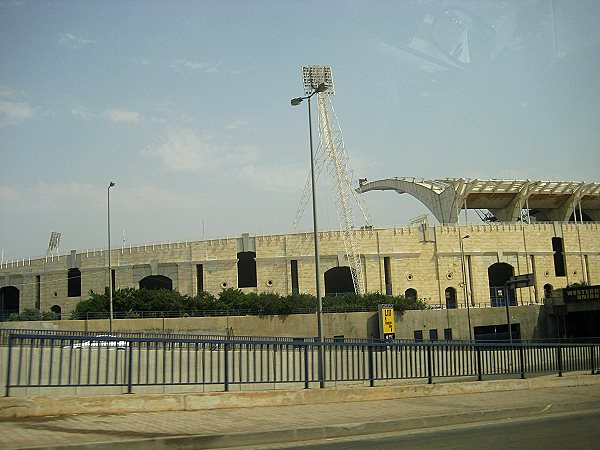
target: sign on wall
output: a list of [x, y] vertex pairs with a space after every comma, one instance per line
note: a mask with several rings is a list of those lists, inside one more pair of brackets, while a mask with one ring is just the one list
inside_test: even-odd
[[394, 310], [393, 305], [389, 304], [379, 304], [379, 315], [380, 333], [380, 337], [385, 340], [391, 340], [395, 339], [395, 333]]
[[600, 300], [600, 285], [593, 286], [584, 286], [565, 288], [563, 290], [563, 302], [580, 302], [585, 301]]

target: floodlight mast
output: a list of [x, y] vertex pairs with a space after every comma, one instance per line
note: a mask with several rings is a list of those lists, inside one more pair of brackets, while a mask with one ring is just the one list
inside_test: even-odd
[[[305, 94], [312, 96], [315, 92], [314, 85], [319, 91], [322, 85], [327, 86], [317, 95], [318, 105], [320, 142], [332, 181], [332, 185], [336, 208], [352, 278], [354, 289], [357, 294], [364, 294], [363, 270], [356, 240], [356, 230], [353, 212], [351, 206], [351, 196], [355, 199], [366, 222], [370, 225], [370, 220], [361, 199], [354, 190], [352, 172], [348, 164], [348, 157], [345, 151], [341, 130], [331, 103], [326, 97], [335, 94], [331, 70], [329, 66], [302, 66], [302, 72]], [[299, 211], [294, 222], [295, 227], [307, 200], [308, 188], [304, 192]]]

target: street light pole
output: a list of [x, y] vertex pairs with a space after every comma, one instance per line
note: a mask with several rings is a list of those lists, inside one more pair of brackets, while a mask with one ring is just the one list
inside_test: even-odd
[[109, 331], [112, 332], [113, 326], [113, 290], [112, 275], [111, 252], [111, 237], [110, 214], [110, 188], [114, 187], [115, 183], [111, 181], [107, 189], [107, 207], [108, 249], [108, 267], [109, 289]]
[[469, 238], [471, 235], [466, 235], [460, 238], [460, 229], [459, 231], [459, 239], [461, 260], [463, 287], [464, 295], [467, 307], [467, 311], [469, 334], [469, 340], [472, 341], [472, 334], [470, 314], [470, 300], [468, 294], [466, 271], [465, 257], [464, 253], [463, 240]]
[[316, 187], [315, 176], [315, 162], [313, 144], [312, 126], [311, 105], [311, 97], [316, 94], [327, 90], [327, 86], [322, 82], [309, 96], [295, 98], [291, 100], [291, 106], [297, 106], [304, 100], [308, 100], [308, 106], [309, 137], [310, 145], [311, 176], [312, 198], [313, 220], [313, 232], [315, 259], [315, 276], [317, 300], [317, 309], [318, 349], [318, 373], [320, 388], [324, 387], [323, 352], [322, 344], [323, 340], [322, 301], [320, 285], [319, 250], [318, 228], [317, 221]]

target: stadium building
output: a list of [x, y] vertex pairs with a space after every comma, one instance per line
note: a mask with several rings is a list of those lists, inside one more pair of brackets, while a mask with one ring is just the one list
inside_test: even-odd
[[[428, 224], [427, 214], [409, 225], [390, 228], [367, 228], [354, 231], [355, 243], [359, 251], [364, 291], [420, 298], [435, 309], [503, 306], [507, 300], [514, 305], [542, 304], [551, 298], [553, 291], [575, 284], [600, 285], [600, 184], [595, 183], [460, 179], [428, 180], [409, 178], [394, 178], [369, 182], [363, 179], [358, 190], [364, 195], [373, 190], [393, 190], [415, 196], [426, 206], [439, 224]], [[242, 234], [238, 237], [113, 248], [110, 256], [114, 288], [167, 288], [192, 296], [203, 291], [216, 293], [225, 288], [236, 288], [246, 292], [315, 293], [315, 277], [313, 233], [258, 235]], [[47, 256], [43, 258], [2, 261], [0, 269], [0, 311], [3, 316], [29, 308], [68, 314], [78, 302], [93, 292], [103, 292], [109, 284], [108, 255], [106, 250], [81, 251], [73, 250], [67, 254]], [[355, 291], [341, 231], [319, 231], [321, 281], [326, 296]], [[556, 313], [569, 318], [571, 330], [592, 329], [600, 324], [600, 299], [590, 298], [583, 306], [575, 301], [554, 309]], [[477, 223], [459, 223], [468, 210], [477, 210], [483, 219]], [[509, 280], [530, 274], [530, 286], [512, 288]]]

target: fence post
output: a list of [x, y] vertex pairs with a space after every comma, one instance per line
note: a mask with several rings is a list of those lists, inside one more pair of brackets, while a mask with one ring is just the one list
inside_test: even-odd
[[12, 335], [9, 335], [8, 342], [8, 354], [7, 369], [6, 382], [5, 397], [9, 397], [10, 381], [11, 368], [12, 352], [12, 344], [14, 339]]
[[228, 356], [229, 344], [225, 342], [224, 347], [224, 390], [226, 393], [229, 389], [229, 371]]
[[594, 375], [595, 373], [595, 359], [594, 344], [591, 344], [590, 347], [590, 356], [591, 374]]
[[427, 344], [427, 362], [428, 380], [428, 384], [432, 384], [432, 360], [431, 349], [432, 345], [431, 344]]
[[309, 368], [308, 363], [309, 365], [308, 356], [308, 349], [309, 349], [308, 345], [304, 345], [304, 373], [305, 383], [304, 388], [307, 389], [309, 388]]
[[482, 374], [481, 355], [481, 347], [477, 345], [476, 350], [477, 367], [478, 381], [482, 381]]
[[525, 379], [525, 373], [524, 354], [524, 348], [522, 343], [519, 348], [520, 371], [521, 375], [521, 379]]
[[368, 345], [368, 369], [369, 375], [370, 387], [374, 387], [374, 374], [373, 353], [373, 347], [372, 345]]
[[563, 365], [562, 358], [562, 354], [561, 347], [559, 346], [556, 347], [557, 353], [557, 358], [558, 372], [558, 376], [561, 377], [562, 377]]
[[129, 342], [128, 351], [128, 379], [127, 394], [132, 394], [132, 390], [133, 364], [133, 347], [132, 342]]

